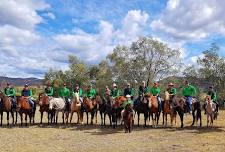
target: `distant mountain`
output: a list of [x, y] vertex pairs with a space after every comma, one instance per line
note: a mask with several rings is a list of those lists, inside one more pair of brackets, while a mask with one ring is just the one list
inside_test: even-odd
[[13, 78], [0, 76], [0, 84], [5, 85], [7, 84], [5, 83], [11, 83], [15, 86], [22, 86], [27, 83], [29, 85], [33, 86], [35, 86], [33, 85], [38, 86], [43, 84], [43, 79], [33, 78]]

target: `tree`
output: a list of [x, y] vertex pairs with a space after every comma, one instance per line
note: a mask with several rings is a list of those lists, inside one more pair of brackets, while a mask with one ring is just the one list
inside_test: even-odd
[[181, 61], [180, 60], [180, 51], [170, 48], [165, 44], [161, 42], [150, 37], [145, 37], [140, 39], [137, 41], [132, 43], [131, 47], [122, 46], [118, 46], [114, 49], [112, 54], [108, 55], [108, 60], [109, 58], [112, 68], [113, 74], [113, 78], [118, 82], [122, 84], [129, 82], [135, 85], [140, 82], [144, 80], [148, 82], [153, 81], [159, 80], [167, 76], [174, 74], [179, 70]]

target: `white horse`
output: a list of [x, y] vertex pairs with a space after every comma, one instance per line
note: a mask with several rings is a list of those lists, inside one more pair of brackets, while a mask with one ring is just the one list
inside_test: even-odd
[[62, 116], [63, 122], [64, 124], [64, 115], [66, 106], [65, 102], [63, 98], [52, 98], [51, 100], [50, 98], [49, 105], [49, 109], [51, 112], [53, 117], [54, 115], [55, 119], [54, 118], [56, 125], [57, 123], [58, 117], [58, 113], [61, 112], [62, 112]]
[[205, 103], [206, 101], [206, 105], [205, 109], [206, 108], [207, 121], [207, 125], [208, 127], [210, 122], [210, 125], [213, 125], [213, 121], [215, 117], [216, 111], [216, 106], [212, 101], [210, 96], [207, 96], [206, 99]]

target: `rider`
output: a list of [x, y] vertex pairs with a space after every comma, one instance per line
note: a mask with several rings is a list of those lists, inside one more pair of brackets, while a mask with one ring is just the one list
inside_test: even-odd
[[[126, 95], [126, 97], [127, 101], [122, 103], [121, 107], [124, 109], [121, 111], [122, 118], [125, 111], [125, 109], [129, 106], [133, 107], [133, 100], [131, 100], [131, 96], [130, 95]], [[133, 108], [129, 108], [133, 110], [130, 112], [134, 113], [134, 112]]]
[[64, 84], [62, 89], [61, 87], [60, 96], [60, 97], [64, 98], [64, 99], [67, 105], [70, 101], [69, 100], [70, 95], [70, 91], [67, 87], [65, 83]]
[[141, 101], [142, 98], [149, 93], [150, 93], [150, 89], [151, 90], [149, 86], [147, 86], [145, 81], [142, 81], [142, 85], [140, 87], [139, 85], [138, 92], [138, 98], [135, 100], [134, 105], [136, 105], [140, 102], [138, 101]]
[[[213, 86], [210, 86], [208, 91], [207, 94], [208, 95], [210, 96], [212, 101], [216, 106], [216, 111], [218, 114], [219, 107], [219, 103], [218, 105], [216, 93], [213, 88]], [[205, 103], [204, 106], [205, 111], [206, 111], [205, 107]]]
[[83, 92], [82, 87], [81, 89], [78, 83], [77, 85], [76, 83], [75, 88], [72, 94], [73, 98], [74, 97], [76, 92], [77, 93], [79, 94], [79, 99], [82, 104], [83, 100], [83, 97], [82, 96]]
[[159, 107], [159, 110], [160, 112], [162, 108], [161, 103], [161, 99], [159, 95], [160, 95], [160, 87], [158, 86], [158, 82], [154, 82], [154, 84], [152, 88], [151, 89], [151, 93], [152, 95], [157, 97], [157, 99]]
[[16, 98], [16, 92], [13, 86], [11, 85], [13, 84], [7, 83], [7, 86], [4, 90], [5, 95], [11, 98], [12, 106], [13, 109], [16, 109], [16, 101], [15, 96]]
[[53, 87], [52, 88], [50, 83], [48, 83], [45, 89], [45, 94], [50, 97], [52, 97], [54, 92]]
[[110, 86], [105, 86], [105, 89], [103, 93], [103, 96], [106, 100], [109, 99], [111, 91], [109, 87]]
[[[176, 88], [175, 88], [173, 83], [169, 83], [168, 85], [167, 92], [168, 92], [170, 96], [170, 106], [171, 104], [172, 103], [174, 103], [173, 100], [177, 92]], [[162, 105], [163, 107], [163, 104]], [[170, 107], [170, 108], [171, 108], [172, 107]]]
[[188, 81], [185, 81], [185, 87], [183, 89], [183, 95], [186, 99], [186, 102], [189, 114], [190, 113], [192, 113], [192, 100], [193, 96], [197, 95], [196, 94], [196, 90], [195, 87], [191, 85]]
[[91, 83], [88, 87], [86, 94], [86, 98], [87, 97], [92, 100], [93, 99], [94, 99], [96, 94], [96, 90], [92, 87], [92, 85]]
[[118, 89], [116, 84], [114, 82], [113, 87], [113, 88], [110, 93], [110, 96], [115, 99], [116, 98], [120, 96], [120, 90]]
[[21, 93], [22, 98], [23, 97], [27, 97], [28, 99], [28, 101], [33, 111], [34, 107], [34, 103], [32, 95], [32, 92], [29, 88], [28, 83], [27, 85], [26, 83]]
[[131, 88], [130, 83], [127, 83], [127, 86], [124, 90], [124, 97], [127, 97], [125, 96], [130, 95], [131, 96], [131, 100], [133, 100], [134, 96], [134, 90], [135, 89]]

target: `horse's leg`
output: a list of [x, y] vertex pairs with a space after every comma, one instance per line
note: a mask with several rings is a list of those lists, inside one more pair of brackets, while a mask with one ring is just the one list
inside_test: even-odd
[[1, 125], [2, 127], [3, 116], [3, 112], [0, 112], [1, 118]]
[[199, 114], [197, 114], [200, 121], [200, 127], [202, 127], [202, 120], [201, 109], [200, 109], [196, 112]]
[[58, 121], [58, 113], [60, 112], [56, 111], [55, 115], [56, 119], [55, 117], [55, 122], [57, 125]]
[[33, 110], [31, 117], [32, 119], [33, 117], [33, 125], [35, 122], [35, 114], [36, 110]]
[[87, 126], [88, 124], [88, 112], [86, 112], [87, 120]]
[[192, 126], [194, 126], [195, 120], [196, 119], [195, 114], [195, 109], [193, 109], [192, 116], [193, 117], [193, 121], [191, 125]]
[[9, 111], [5, 112], [7, 113], [7, 125], [9, 125]]
[[27, 114], [25, 114], [25, 124], [27, 127]]
[[81, 123], [80, 122], [80, 112], [78, 110], [77, 115], [78, 118], [77, 119], [77, 124]]
[[140, 113], [136, 114], [138, 115], [138, 127], [139, 127], [140, 115]]
[[73, 114], [74, 113], [71, 109], [71, 111], [70, 115], [71, 113], [70, 118], [70, 124], [72, 122]]
[[207, 128], [209, 125], [209, 114], [207, 114]]
[[103, 124], [103, 115], [101, 111], [100, 111], [101, 123], [102, 126]]
[[17, 122], [18, 112], [16, 110], [16, 119], [15, 124], [17, 124]]
[[144, 115], [145, 125], [143, 126], [147, 127], [147, 125], [148, 113], [145, 113]]
[[[108, 114], [109, 119], [110, 123], [110, 126], [112, 126], [112, 115], [110, 114]], [[104, 121], [104, 126], [105, 124], [105, 119]], [[106, 116], [105, 115], [105, 117], [106, 117]]]
[[183, 121], [184, 113], [181, 109], [178, 111], [179, 117], [180, 115], [181, 124], [181, 128], [183, 128]]
[[43, 114], [42, 110], [40, 113], [41, 113], [41, 119], [40, 124], [42, 124]]
[[10, 113], [11, 113], [12, 121], [13, 126], [14, 124], [14, 111], [12, 109]]
[[48, 124], [49, 126], [50, 118], [50, 113], [48, 111], [47, 113]]
[[97, 110], [95, 114], [96, 118], [96, 122], [95, 122], [97, 125], [97, 116], [98, 112]]
[[65, 112], [62, 112], [62, 113], [63, 125], [65, 122], [64, 120], [65, 116]]
[[165, 115], [165, 120], [166, 118], [165, 125], [166, 127], [167, 125], [167, 119], [168, 121], [167, 117], [167, 113], [166, 113], [162, 115]]

